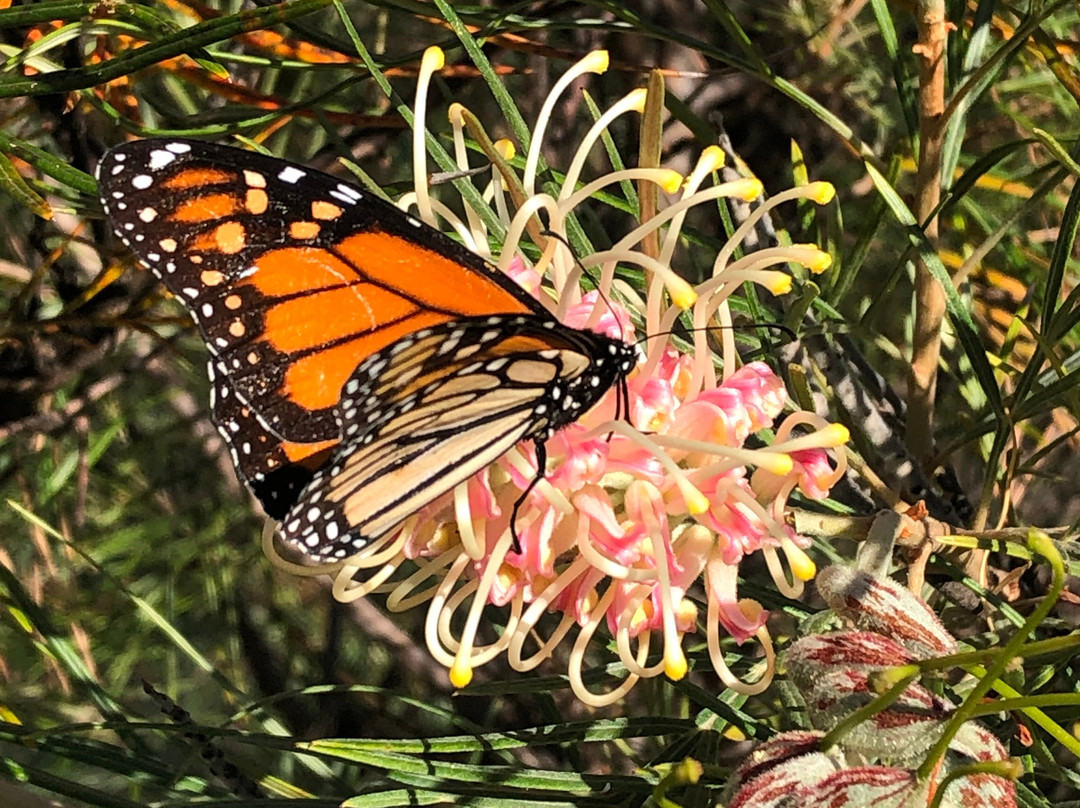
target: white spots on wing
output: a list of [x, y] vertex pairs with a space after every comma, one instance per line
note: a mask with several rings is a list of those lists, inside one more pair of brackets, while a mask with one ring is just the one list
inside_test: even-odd
[[287, 166], [278, 173], [278, 179], [289, 184], [295, 184], [306, 175], [306, 172], [295, 166]]
[[441, 343], [437, 350], [437, 355], [441, 356], [449, 354], [455, 351], [459, 344], [462, 334], [460, 331], [456, 331]]
[[166, 167], [176, 159], [176, 154], [168, 149], [156, 149], [151, 151], [148, 166], [152, 171], [158, 171]]
[[150, 187], [153, 183], [153, 177], [147, 174], [140, 174], [131, 179], [131, 185], [138, 190], [144, 190]]
[[363, 193], [353, 187], [340, 182], [335, 189], [337, 193], [331, 192], [338, 199], [344, 198], [349, 204], [353, 204], [359, 201], [363, 198]]
[[191, 151], [191, 145], [184, 142], [172, 142], [164, 146], [167, 150], [175, 154], [184, 154]]

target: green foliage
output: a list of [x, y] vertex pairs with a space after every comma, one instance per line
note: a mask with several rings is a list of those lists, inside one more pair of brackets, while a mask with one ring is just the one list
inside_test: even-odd
[[[246, 139], [274, 154], [328, 169], [336, 158], [361, 166], [392, 197], [410, 184], [410, 102], [420, 53], [430, 44], [446, 47], [452, 69], [438, 78], [427, 117], [429, 161], [452, 172], [445, 111], [456, 100], [486, 122], [498, 118], [523, 152], [546, 90], [567, 65], [595, 47], [611, 49], [613, 68], [559, 110], [548, 171], [562, 171], [597, 111], [645, 81], [650, 66], [669, 67], [663, 164], [685, 169], [724, 132], [769, 190], [802, 178], [830, 180], [841, 193], [828, 214], [782, 209], [782, 237], [827, 245], [836, 263], [798, 302], [742, 301], [753, 322], [791, 323], [803, 336], [850, 340], [888, 382], [903, 390], [912, 346], [914, 261], [922, 259], [949, 293], [934, 429], [936, 453], [921, 462], [955, 467], [973, 496], [980, 532], [933, 545], [934, 605], [970, 647], [992, 651], [1005, 645], [1044, 590], [1037, 570], [1021, 579], [1022, 550], [986, 526], [1068, 526], [1079, 515], [1076, 233], [1080, 218], [1075, 125], [1080, 83], [1075, 54], [1080, 18], [1073, 2], [949, 3], [945, 126], [936, 239], [912, 211], [921, 135], [913, 9], [894, 3], [727, 2], [477, 5], [307, 0], [270, 4], [46, 0], [0, 10], [0, 115], [0, 539], [0, 803], [48, 795], [70, 805], [259, 804], [283, 797], [314, 805], [472, 804], [641, 805], [685, 757], [705, 763], [704, 778], [665, 793], [679, 805], [713, 804], [752, 740], [806, 724], [783, 682], [754, 697], [724, 689], [706, 669], [706, 649], [690, 648], [691, 675], [683, 682], [645, 681], [616, 709], [591, 712], [574, 701], [562, 676], [516, 674], [494, 663], [459, 695], [426, 653], [418, 614], [386, 615], [377, 599], [341, 606], [316, 580], [297, 580], [270, 566], [259, 547], [260, 524], [208, 417], [204, 348], [180, 310], [105, 231], [91, 174], [98, 155], [127, 134]], [[984, 717], [1007, 747], [1022, 723], [1032, 742], [1010, 746], [1024, 761], [1022, 805], [1078, 805], [1080, 778], [1066, 738], [1079, 719], [1080, 662], [1075, 643], [1006, 670], [1001, 678], [1042, 712]], [[782, 642], [818, 606], [776, 594], [763, 567], [748, 563], [739, 586], [773, 610]], [[603, 243], [608, 218], [638, 208], [627, 186], [573, 233], [581, 242]], [[997, 549], [989, 590], [951, 549], [978, 546]], [[1077, 615], [1067, 604], [1052, 610], [1033, 639], [1077, 637]], [[637, 132], [616, 128], [610, 158], [634, 165]], [[821, 557], [854, 557], [850, 534], [821, 536]], [[1080, 563], [1071, 531], [1056, 532], [1073, 575]], [[731, 642], [727, 662], [742, 673], [758, 661]], [[867, 468], [896, 464], [856, 437]], [[784, 318], [788, 304], [813, 318], [796, 324]], [[722, 237], [699, 228], [687, 237], [705, 244]], [[457, 179], [459, 193], [479, 203], [476, 187]], [[772, 336], [755, 336], [756, 350], [773, 352]], [[599, 148], [590, 165], [604, 171], [608, 159]]]

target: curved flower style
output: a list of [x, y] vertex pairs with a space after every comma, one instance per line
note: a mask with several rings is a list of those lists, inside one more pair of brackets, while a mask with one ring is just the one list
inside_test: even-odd
[[[548, 440], [545, 476], [521, 502], [515, 525], [520, 546], [515, 548], [509, 518], [538, 472], [535, 448], [524, 444], [346, 562], [312, 568], [278, 562], [301, 574], [333, 573], [335, 597], [346, 601], [374, 592], [388, 592], [387, 607], [397, 611], [427, 602], [426, 640], [459, 688], [470, 681], [473, 669], [504, 653], [514, 668], [527, 671], [544, 661], [575, 628], [568, 669], [575, 694], [593, 706], [618, 700], [640, 677], [685, 675], [682, 636], [698, 630], [701, 619], [690, 589], [703, 581], [707, 612], [704, 621], [711, 662], [728, 686], [758, 693], [770, 681], [772, 652], [760, 604], [737, 598], [737, 565], [749, 552], [764, 551], [779, 585], [789, 591], [778, 556], [784, 554], [799, 586], [815, 572], [799, 538], [783, 521], [786, 498], [796, 486], [808, 497], [822, 497], [845, 470], [842, 452], [830, 463], [825, 450], [843, 445], [848, 432], [805, 411], [791, 413], [776, 428], [774, 441], [765, 449], [747, 449], [746, 438], [772, 426], [788, 403], [782, 382], [764, 362], [737, 367], [726, 300], [744, 281], [757, 283], [778, 294], [790, 288], [790, 277], [776, 266], [794, 262], [817, 272], [829, 267], [830, 257], [812, 244], [775, 247], [732, 258], [744, 235], [770, 207], [799, 197], [827, 204], [834, 189], [820, 182], [789, 190], [760, 205], [718, 253], [711, 278], [693, 288], [670, 269], [687, 209], [723, 198], [756, 199], [763, 189], [756, 179], [709, 184], [724, 155], [717, 147], [706, 149], [688, 178], [666, 169], [625, 169], [578, 186], [584, 158], [615, 116], [644, 109], [645, 91], [636, 89], [600, 117], [582, 143], [556, 196], [535, 189], [546, 120], [559, 94], [580, 74], [606, 68], [606, 53], [592, 53], [563, 76], [544, 105], [520, 177], [506, 173], [513, 149], [505, 142], [491, 146], [496, 169], [482, 196], [497, 210], [506, 233], [500, 257], [492, 257], [482, 216], [466, 206], [467, 223], [428, 195], [424, 157], [424, 105], [429, 78], [442, 64], [442, 52], [431, 48], [424, 59], [418, 84], [415, 131], [415, 192], [400, 200], [433, 225], [440, 216], [478, 253], [488, 255], [566, 324], [602, 332], [643, 346], [640, 364], [629, 380], [629, 412], [619, 412], [615, 390], [580, 421]], [[564, 237], [575, 209], [604, 186], [629, 180], [651, 182], [679, 198], [604, 251], [575, 260]], [[588, 690], [582, 676], [584, 654], [604, 622], [629, 673], [617, 688], [601, 695]], [[720, 626], [740, 642], [756, 635], [765, 646], [770, 672], [753, 685], [741, 683], [727, 670], [720, 649]], [[540, 261], [526, 265], [516, 245], [541, 210], [554, 237], [537, 238]], [[506, 628], [490, 646], [476, 647], [477, 632], [488, 607], [505, 607]], [[459, 104], [450, 108], [459, 168], [469, 169], [463, 129], [474, 120]], [[614, 278], [616, 264], [641, 266], [648, 277], [643, 293]], [[669, 333], [684, 312], [693, 323], [692, 346], [676, 346]], [[706, 328], [720, 324], [725, 349], [719, 365], [706, 344]], [[584, 293], [577, 282], [584, 270], [598, 268], [599, 288]], [[562, 617], [556, 623], [541, 640], [541, 619], [550, 611]], [[659, 237], [659, 252], [636, 248], [644, 239]], [[657, 644], [663, 649], [660, 662], [649, 667], [646, 660]], [[509, 195], [518, 203], [511, 217]]]

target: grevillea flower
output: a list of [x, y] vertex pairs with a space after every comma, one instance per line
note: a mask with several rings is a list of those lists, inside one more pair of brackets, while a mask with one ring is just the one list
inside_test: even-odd
[[[829, 256], [812, 244], [772, 247], [735, 259], [735, 250], [757, 219], [777, 204], [799, 198], [826, 204], [834, 194], [830, 184], [819, 182], [788, 190], [759, 205], [715, 257], [711, 278], [693, 287], [673, 272], [683, 219], [691, 207], [726, 198], [754, 201], [763, 191], [755, 178], [713, 184], [724, 155], [717, 147], [705, 149], [689, 177], [661, 168], [625, 168], [582, 184], [579, 179], [586, 157], [613, 119], [643, 108], [647, 93], [636, 89], [603, 113], [584, 138], [557, 192], [536, 189], [544, 130], [558, 96], [583, 72], [602, 72], [607, 62], [604, 52], [589, 54], [556, 83], [532, 135], [521, 176], [509, 172], [510, 144], [487, 142], [495, 169], [483, 195], [505, 230], [499, 255], [491, 255], [486, 219], [467, 205], [465, 222], [428, 194], [424, 146], [426, 89], [431, 75], [442, 66], [442, 52], [431, 48], [422, 62], [415, 114], [415, 191], [399, 201], [433, 225], [447, 224], [475, 251], [490, 258], [569, 326], [591, 328], [642, 346], [641, 362], [628, 381], [630, 411], [619, 413], [614, 390], [581, 420], [548, 440], [546, 473], [518, 508], [516, 549], [509, 521], [515, 504], [538, 474], [533, 444], [523, 444], [344, 563], [310, 568], [277, 561], [300, 574], [331, 573], [335, 578], [334, 595], [343, 601], [382, 591], [392, 611], [427, 603], [426, 641], [457, 687], [469, 683], [474, 668], [504, 654], [515, 669], [531, 670], [567, 642], [571, 685], [582, 700], [595, 705], [617, 701], [638, 679], [663, 673], [676, 680], [687, 672], [682, 636], [704, 630], [712, 665], [728, 686], [755, 693], [769, 685], [772, 653], [761, 605], [737, 596], [737, 567], [746, 554], [763, 551], [779, 586], [792, 595], [815, 572], [801, 539], [783, 521], [787, 497], [797, 486], [806, 497], [822, 497], [845, 470], [843, 453], [826, 454], [846, 441], [847, 431], [803, 410], [781, 417], [788, 404], [783, 384], [764, 362], [737, 366], [727, 300], [744, 282], [756, 283], [777, 294], [789, 290], [792, 281], [782, 266], [795, 263], [817, 272], [829, 267]], [[653, 183], [676, 200], [599, 253], [575, 257], [564, 237], [578, 207], [606, 186], [628, 181]], [[600, 695], [587, 689], [582, 674], [585, 655], [602, 625], [611, 636], [628, 673], [620, 685]], [[741, 642], [755, 636], [764, 644], [769, 671], [753, 684], [742, 683], [727, 670], [720, 648], [720, 628]], [[464, 127], [485, 143], [475, 118], [458, 104], [450, 109], [458, 165], [469, 170]], [[549, 236], [537, 238], [540, 260], [526, 263], [517, 244], [542, 211]], [[500, 608], [505, 627], [491, 646], [477, 646], [478, 630], [490, 609]], [[642, 268], [647, 278], [642, 290], [615, 278], [616, 265]], [[690, 346], [676, 346], [669, 335], [682, 314], [692, 325]], [[747, 438], [772, 427], [776, 436], [766, 448], [745, 448]], [[723, 355], [716, 358], [706, 344], [707, 329], [722, 335]], [[596, 276], [599, 288], [585, 293], [578, 284], [583, 270]], [[781, 555], [793, 571], [794, 588], [786, 584]], [[644, 239], [655, 239], [659, 249], [641, 248]], [[650, 653], [660, 650], [660, 661], [649, 665]]]

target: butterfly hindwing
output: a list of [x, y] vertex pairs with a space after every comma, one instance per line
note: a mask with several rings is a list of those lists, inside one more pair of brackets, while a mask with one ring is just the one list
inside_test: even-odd
[[268, 516], [280, 520], [294, 503], [315, 474], [327, 461], [338, 440], [334, 439], [317, 443], [298, 443], [282, 440], [240, 397], [226, 379], [217, 379], [212, 361], [207, 367], [211, 383], [211, 406], [215, 423], [226, 442], [236, 471], [262, 505]]
[[537, 317], [507, 316], [459, 321], [423, 330], [364, 362], [345, 385], [339, 411], [342, 441], [329, 464], [316, 474], [293, 509], [282, 521], [282, 536], [319, 560], [334, 560], [352, 555], [370, 540], [384, 535], [414, 512], [499, 458], [521, 439], [542, 440], [592, 406], [614, 382], [628, 371], [631, 359], [611, 353], [616, 341], [596, 334], [567, 330], [553, 321]]

